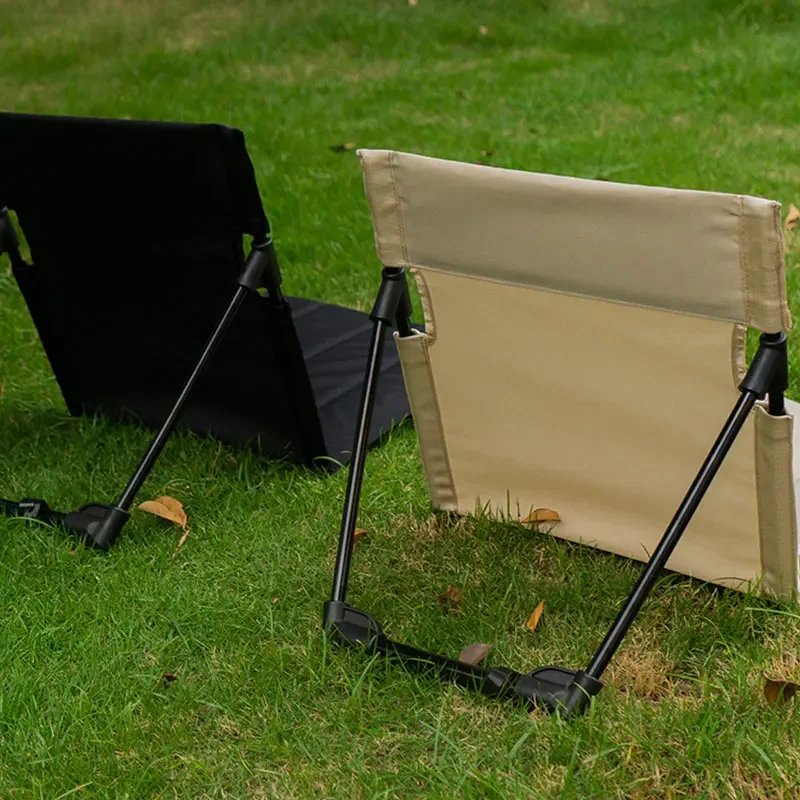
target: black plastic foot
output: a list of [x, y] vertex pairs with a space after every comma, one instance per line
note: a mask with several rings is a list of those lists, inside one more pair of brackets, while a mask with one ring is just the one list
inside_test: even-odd
[[106, 550], [112, 545], [130, 516], [128, 512], [116, 506], [101, 504], [88, 504], [76, 511], [64, 515], [63, 524], [70, 533], [80, 538], [94, 548]]
[[380, 626], [375, 619], [366, 613], [344, 603], [335, 601], [327, 601], [323, 607], [323, 628], [326, 634], [337, 644], [360, 645], [366, 647], [370, 651], [374, 650], [377, 640], [384, 637]]
[[585, 673], [556, 667], [543, 667], [525, 675], [508, 668], [499, 667], [486, 671], [474, 666], [390, 640], [383, 633], [380, 625], [372, 616], [343, 602], [327, 601], [323, 611], [323, 627], [328, 636], [338, 645], [363, 646], [369, 654], [378, 653], [401, 662], [409, 669], [430, 674], [444, 680], [450, 680], [491, 697], [513, 699], [534, 707], [539, 707], [565, 718], [583, 713], [589, 705], [592, 697], [599, 692], [603, 684]]
[[75, 536], [91, 547], [106, 551], [114, 541], [131, 515], [117, 506], [102, 504], [88, 504], [74, 512], [64, 513], [52, 510], [44, 500], [34, 499], [25, 499], [18, 502], [0, 499], [0, 512], [9, 516], [35, 520], [51, 525], [62, 527], [70, 534]]
[[563, 718], [581, 714], [587, 709], [591, 700], [603, 687], [602, 682], [581, 671], [575, 671], [557, 667], [542, 667], [520, 677], [513, 685], [512, 691], [521, 698], [529, 700], [533, 705], [544, 708], [551, 713], [556, 713]]

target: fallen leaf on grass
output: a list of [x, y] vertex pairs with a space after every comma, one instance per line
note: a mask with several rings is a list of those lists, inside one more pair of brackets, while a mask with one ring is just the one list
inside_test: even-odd
[[173, 554], [173, 558], [181, 548], [185, 542], [188, 538], [190, 532], [188, 528], [185, 528], [183, 533], [177, 545]]
[[188, 519], [183, 507], [182, 503], [174, 498], [167, 496], [160, 496], [154, 500], [141, 503], [138, 507], [138, 509], [155, 515], [172, 522], [177, 525], [185, 531], [187, 530]]
[[561, 521], [560, 515], [554, 510], [544, 508], [540, 508], [534, 510], [522, 520], [522, 524], [534, 524], [542, 522], [557, 522]]
[[541, 619], [544, 609], [544, 601], [541, 601], [529, 616], [526, 622], [526, 628], [531, 632], [535, 631]]
[[367, 535], [368, 531], [364, 529], [359, 528], [355, 528], [354, 533], [353, 547], [353, 551], [356, 550], [362, 538]]
[[161, 677], [162, 682], [167, 685], [173, 682], [177, 681], [178, 677], [175, 673], [171, 671], [166, 671]]
[[408, 0], [408, 4], [411, 6], [416, 6], [418, 1], [419, 0]]
[[479, 665], [492, 650], [494, 645], [476, 642], [469, 645], [463, 649], [458, 659], [461, 662], [475, 666]]
[[479, 28], [479, 33], [484, 36], [488, 34], [488, 29], [485, 25], [481, 25]]
[[786, 704], [792, 700], [800, 688], [800, 684], [795, 683], [788, 681], [771, 679], [765, 677], [764, 691], [764, 695], [767, 701], [771, 705]]
[[333, 145], [329, 146], [329, 149], [334, 152], [346, 152], [351, 151], [356, 148], [356, 144], [352, 142], [348, 142], [346, 143]]
[[784, 228], [788, 231], [794, 230], [800, 222], [800, 210], [794, 204], [790, 204], [787, 216], [784, 222]]
[[450, 609], [455, 612], [459, 611], [462, 598], [462, 593], [460, 589], [451, 584], [447, 586], [447, 590], [438, 596], [438, 601], [443, 612], [447, 613]]

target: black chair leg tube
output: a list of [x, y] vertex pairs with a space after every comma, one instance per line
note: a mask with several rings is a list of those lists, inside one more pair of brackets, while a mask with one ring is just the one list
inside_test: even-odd
[[411, 335], [410, 319], [411, 307], [405, 274], [403, 268], [383, 268], [382, 281], [370, 317], [374, 324], [363, 383], [347, 486], [331, 598], [325, 607], [326, 631], [332, 625], [335, 615], [340, 612], [345, 599], [366, 457], [373, 412], [384, 348], [386, 330], [395, 322], [401, 336]]
[[331, 598], [333, 602], [343, 603], [345, 598], [361, 491], [364, 473], [366, 455], [373, 410], [384, 346], [386, 323], [380, 319], [376, 319], [374, 323], [357, 424], [349, 473]]
[[188, 397], [236, 315], [249, 289], [240, 285], [220, 321], [209, 340], [200, 358], [186, 382], [170, 413], [156, 435], [116, 504], [117, 508], [127, 511], [152, 468], [173, 430]]
[[747, 391], [741, 395], [690, 488], [614, 623], [601, 644], [586, 672], [592, 678], [599, 679], [619, 646], [666, 563], [679, 541], [738, 434], [743, 426], [758, 397], [755, 393]]

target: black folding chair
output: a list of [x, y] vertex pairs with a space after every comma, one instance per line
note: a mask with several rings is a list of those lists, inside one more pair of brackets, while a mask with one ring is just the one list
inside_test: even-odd
[[[129, 517], [131, 505], [176, 425], [232, 443], [251, 443], [268, 456], [332, 471], [347, 460], [359, 402], [362, 365], [369, 348], [371, 325], [366, 313], [310, 300], [283, 296], [275, 252], [242, 132], [226, 126], [0, 114], [0, 253], [6, 252], [71, 415], [102, 413], [112, 418], [135, 420], [159, 430], [121, 495], [113, 504], [91, 503], [67, 515], [51, 510], [43, 500], [0, 501], [0, 512], [61, 525], [97, 548], [108, 549]], [[371, 443], [409, 414], [399, 361], [392, 355], [382, 369], [382, 388], [368, 436]], [[32, 254], [32, 264], [23, 258], [8, 209], [15, 212]], [[251, 237], [248, 256], [244, 253], [243, 234]]]

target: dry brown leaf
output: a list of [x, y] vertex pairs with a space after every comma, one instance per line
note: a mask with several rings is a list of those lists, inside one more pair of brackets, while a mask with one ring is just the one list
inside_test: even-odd
[[329, 146], [329, 149], [334, 152], [344, 152], [351, 151], [356, 148], [356, 144], [352, 142], [348, 142], [346, 143], [333, 145]]
[[173, 558], [181, 548], [188, 538], [190, 532], [188, 528], [184, 528], [184, 531], [174, 551]]
[[443, 612], [451, 610], [455, 612], [459, 611], [462, 598], [462, 593], [460, 589], [451, 584], [447, 586], [447, 590], [438, 596], [438, 601]]
[[408, 4], [411, 6], [416, 6], [418, 2], [418, 0], [408, 0]]
[[159, 496], [154, 500], [141, 503], [138, 507], [138, 509], [155, 515], [170, 521], [177, 525], [185, 531], [187, 530], [188, 519], [183, 507], [182, 503], [174, 498], [167, 496]]
[[182, 503], [176, 499], [170, 496], [160, 496], [156, 498], [156, 502], [162, 503], [178, 515], [184, 514], [184, 508]]
[[794, 230], [800, 223], [800, 210], [794, 204], [790, 204], [787, 216], [784, 221], [784, 228], [788, 231]]
[[534, 524], [544, 522], [557, 522], [561, 521], [560, 515], [554, 510], [543, 508], [535, 509], [527, 516], [522, 520], [522, 524]]
[[357, 548], [361, 539], [367, 535], [368, 531], [364, 529], [359, 528], [355, 528], [354, 532], [353, 549], [354, 552]]
[[161, 679], [164, 684], [168, 684], [177, 681], [178, 677], [175, 673], [171, 671], [167, 671], [162, 675]]
[[536, 629], [541, 619], [544, 609], [544, 601], [541, 601], [529, 616], [526, 622], [526, 628], [533, 633]]
[[769, 679], [765, 675], [764, 695], [769, 705], [786, 704], [792, 700], [800, 688], [800, 684], [784, 680]]
[[481, 25], [479, 28], [479, 33], [484, 36], [488, 34], [488, 29], [485, 25]]
[[476, 642], [469, 645], [463, 649], [458, 659], [461, 662], [475, 666], [479, 665], [492, 650], [494, 646], [490, 644]]

